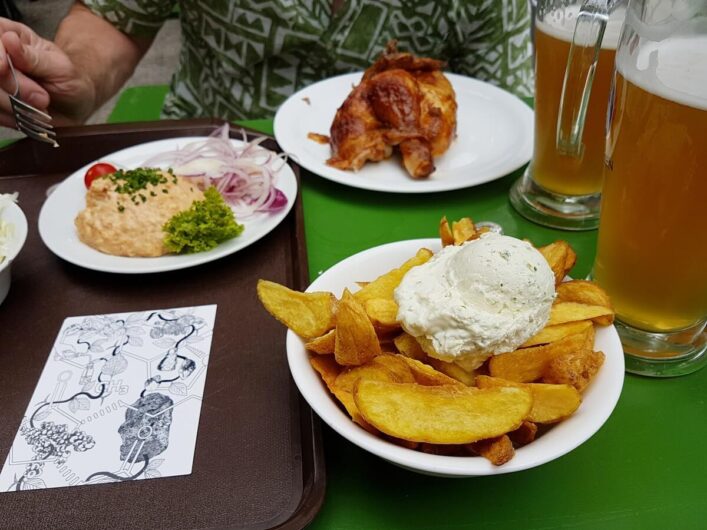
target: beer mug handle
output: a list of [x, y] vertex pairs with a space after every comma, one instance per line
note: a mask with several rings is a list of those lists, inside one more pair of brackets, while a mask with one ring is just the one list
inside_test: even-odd
[[[604, 33], [609, 16], [609, 0], [585, 0], [578, 15], [568, 58], [560, 101], [556, 134], [556, 148], [560, 154], [577, 157], [581, 156], [583, 150], [582, 137], [586, 113], [590, 97], [592, 84]], [[567, 87], [580, 87], [582, 90], [572, 90]]]

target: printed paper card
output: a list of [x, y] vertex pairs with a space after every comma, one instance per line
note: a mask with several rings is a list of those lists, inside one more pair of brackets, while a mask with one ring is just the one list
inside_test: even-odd
[[185, 475], [191, 472], [216, 310], [216, 305], [68, 318], [63, 323], [0, 474], [0, 492], [17, 491]]

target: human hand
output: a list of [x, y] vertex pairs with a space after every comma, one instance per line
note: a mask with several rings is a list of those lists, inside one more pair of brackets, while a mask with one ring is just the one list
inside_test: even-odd
[[0, 17], [0, 125], [14, 128], [15, 122], [7, 95], [15, 91], [15, 84], [9, 69], [7, 54], [11, 57], [16, 72], [20, 90], [20, 98], [28, 104], [51, 115], [54, 125], [68, 125], [82, 123], [93, 109], [95, 98], [95, 88], [90, 78], [79, 71], [66, 53], [52, 42], [42, 38], [25, 25]]

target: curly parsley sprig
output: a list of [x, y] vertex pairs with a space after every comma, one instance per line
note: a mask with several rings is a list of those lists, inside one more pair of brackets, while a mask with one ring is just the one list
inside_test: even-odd
[[164, 243], [168, 250], [175, 253], [190, 253], [206, 251], [216, 247], [221, 243], [240, 235], [244, 229], [243, 225], [237, 223], [232, 210], [225, 202], [219, 192], [212, 186], [204, 192], [205, 200], [194, 201], [189, 209], [176, 214], [164, 225], [163, 230], [165, 234]]

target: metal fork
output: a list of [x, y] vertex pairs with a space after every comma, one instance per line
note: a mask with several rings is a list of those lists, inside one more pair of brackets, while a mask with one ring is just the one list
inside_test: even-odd
[[23, 102], [20, 97], [20, 87], [12, 61], [9, 55], [6, 55], [12, 77], [15, 84], [15, 91], [9, 98], [18, 130], [33, 139], [53, 145], [55, 147], [60, 147], [56, 140], [56, 134], [51, 123], [53, 117]]

